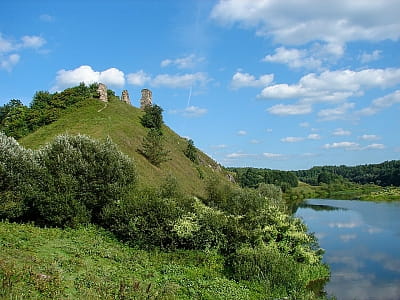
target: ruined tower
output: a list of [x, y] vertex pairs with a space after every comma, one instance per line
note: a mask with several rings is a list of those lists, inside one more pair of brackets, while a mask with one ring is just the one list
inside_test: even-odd
[[143, 109], [148, 106], [152, 106], [152, 92], [148, 89], [143, 89], [141, 90], [142, 96], [140, 100], [140, 108]]
[[122, 101], [128, 104], [131, 104], [128, 91], [127, 90], [123, 90], [121, 96], [121, 101]]
[[107, 89], [106, 85], [102, 83], [100, 83], [99, 82], [97, 91], [98, 93], [99, 99], [104, 102], [108, 102]]

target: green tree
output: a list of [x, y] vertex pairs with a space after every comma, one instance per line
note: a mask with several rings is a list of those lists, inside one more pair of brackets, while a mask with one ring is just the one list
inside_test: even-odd
[[167, 161], [168, 157], [169, 151], [164, 149], [163, 142], [163, 137], [161, 131], [154, 128], [151, 128], [146, 135], [143, 140], [141, 149], [138, 151], [147, 158], [149, 162], [156, 166], [158, 166], [163, 162]]
[[142, 116], [140, 120], [142, 125], [147, 128], [159, 130], [161, 133], [161, 128], [163, 123], [163, 119], [162, 114], [163, 110], [160, 106], [156, 105], [151, 105], [153, 106], [146, 106], [144, 110], [145, 114]]
[[194, 144], [193, 140], [189, 139], [188, 142], [186, 149], [184, 151], [185, 156], [188, 158], [193, 162], [197, 162], [197, 149], [194, 145]]

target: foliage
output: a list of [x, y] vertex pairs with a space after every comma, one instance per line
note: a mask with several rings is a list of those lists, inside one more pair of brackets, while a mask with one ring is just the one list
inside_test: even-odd
[[281, 187], [282, 191], [286, 191], [293, 187], [296, 187], [298, 184], [298, 180], [296, 176], [293, 172], [276, 170], [265, 169], [253, 168], [248, 167], [246, 168], [228, 168], [228, 170], [236, 173], [236, 178], [239, 184], [243, 187], [257, 188], [260, 183], [273, 184]]
[[169, 252], [135, 250], [118, 241], [107, 232], [94, 226], [82, 227], [75, 229], [38, 228], [31, 225], [2, 222], [0, 226], [0, 298], [5, 299], [165, 299], [236, 299], [241, 300], [260, 299], [268, 295], [261, 285], [231, 280], [224, 275], [224, 258], [216, 252], [190, 251], [184, 250]]
[[322, 166], [314, 167], [308, 170], [301, 170], [294, 172], [298, 177], [302, 181], [312, 185], [318, 185], [318, 178], [322, 173], [327, 174], [334, 174], [334, 176], [340, 176], [353, 182], [361, 184], [368, 184], [370, 183], [382, 186], [388, 186], [392, 185], [396, 186], [400, 186], [400, 160], [394, 160], [392, 161], [388, 161], [378, 164], [369, 164], [350, 167], [346, 166]]
[[140, 120], [142, 125], [147, 128], [151, 129], [155, 129], [161, 132], [161, 130], [163, 123], [162, 113], [163, 109], [160, 106], [156, 105], [149, 105], [144, 108], [145, 113], [141, 118]]
[[27, 220], [54, 226], [75, 226], [82, 223], [98, 222], [103, 207], [121, 198], [135, 181], [135, 169], [132, 160], [120, 152], [110, 140], [103, 142], [96, 141], [84, 136], [60, 136], [43, 148], [34, 152], [23, 148], [13, 139], [0, 133], [0, 146], [1, 150], [0, 169], [2, 173], [1, 191], [5, 196], [2, 201], [0, 214], [2, 218]]
[[189, 139], [187, 145], [187, 146], [184, 152], [185, 156], [191, 160], [193, 162], [197, 162], [197, 149], [194, 145], [194, 144], [193, 140]]
[[149, 162], [156, 166], [160, 166], [161, 163], [167, 161], [169, 151], [164, 149], [163, 142], [163, 136], [160, 130], [153, 128], [152, 127], [144, 138], [142, 142], [141, 149], [139, 149], [139, 152], [148, 159]]
[[72, 88], [69, 88], [59, 93], [57, 92], [52, 94], [47, 91], [40, 91], [36, 92], [29, 107], [23, 105], [21, 101], [14, 99], [0, 108], [0, 130], [4, 132], [7, 135], [18, 139], [43, 126], [51, 123], [59, 119], [66, 109], [77, 103], [97, 96], [97, 84], [93, 84], [89, 86], [85, 86], [82, 82], [80, 85]]

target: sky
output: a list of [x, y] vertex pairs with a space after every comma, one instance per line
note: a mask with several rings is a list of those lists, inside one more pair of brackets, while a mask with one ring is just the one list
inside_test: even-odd
[[1, 0], [0, 5], [0, 106], [12, 99], [18, 99], [28, 106], [37, 90], [55, 92], [81, 83], [103, 82], [119, 96], [124, 89], [128, 90], [133, 105], [138, 107], [142, 88], [149, 88], [153, 93], [153, 102], [162, 107], [165, 123], [181, 136], [192, 139], [197, 147], [226, 167], [253, 167], [286, 170], [296, 170], [325, 165], [355, 165], [377, 163], [400, 158], [400, 0], [214, 0], [120, 0], [116, 1], [38, 0]]

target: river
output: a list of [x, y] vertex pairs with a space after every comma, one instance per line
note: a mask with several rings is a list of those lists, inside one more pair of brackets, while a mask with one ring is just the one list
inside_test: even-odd
[[310, 199], [298, 208], [295, 215], [303, 219], [307, 225], [310, 232], [314, 232], [318, 239], [321, 247], [325, 249], [324, 262], [330, 265], [331, 277], [325, 288], [328, 295], [334, 295], [339, 300], [400, 300], [400, 202], [375, 202], [344, 200]]

